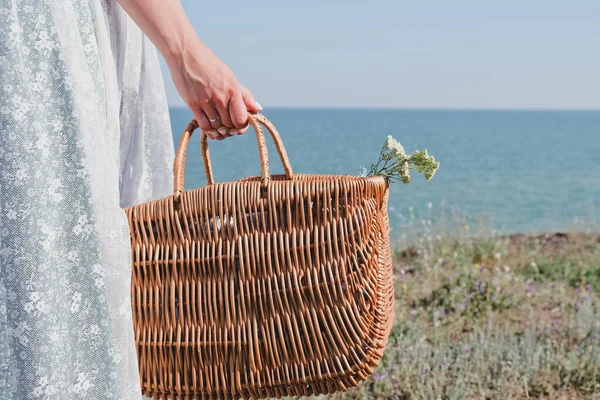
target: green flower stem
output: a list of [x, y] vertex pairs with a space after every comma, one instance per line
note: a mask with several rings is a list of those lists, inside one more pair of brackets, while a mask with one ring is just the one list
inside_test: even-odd
[[429, 155], [427, 150], [417, 151], [409, 155], [406, 154], [403, 146], [391, 136], [388, 136], [380, 152], [380, 157], [376, 164], [372, 165], [370, 169], [369, 176], [386, 176], [389, 181], [393, 182], [395, 178], [399, 178], [406, 184], [410, 183], [410, 171], [411, 169], [423, 174], [428, 181], [432, 178], [439, 167], [440, 163], [436, 161], [434, 157]]

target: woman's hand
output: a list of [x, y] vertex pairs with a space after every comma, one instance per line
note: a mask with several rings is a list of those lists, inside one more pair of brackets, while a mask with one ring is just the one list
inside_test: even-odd
[[183, 99], [193, 113], [200, 127], [211, 138], [220, 140], [246, 131], [248, 122], [247, 111], [259, 112], [262, 108], [247, 88], [241, 85], [227, 65], [223, 62], [207, 47], [199, 39], [184, 12], [179, 1], [175, 0], [118, 0], [122, 7], [150, 39], [165, 58], [177, 89]]
[[206, 132], [209, 137], [220, 140], [235, 134], [243, 134], [247, 129], [248, 124], [247, 109], [258, 113], [262, 108], [256, 101], [250, 91], [239, 83], [230, 68], [223, 62], [209, 49], [198, 40], [192, 42], [191, 47], [180, 54], [167, 60], [174, 83], [179, 93], [194, 115], [201, 129]]

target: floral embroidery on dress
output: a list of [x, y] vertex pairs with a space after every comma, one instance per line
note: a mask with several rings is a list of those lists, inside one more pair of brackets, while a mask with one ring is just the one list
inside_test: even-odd
[[171, 195], [172, 179], [171, 168], [174, 150], [165, 93], [156, 52], [151, 43], [114, 0], [83, 0], [63, 1], [41, 0], [0, 0], [0, 399], [5, 400], [45, 399], [118, 400], [141, 399], [130, 299], [131, 259], [127, 222], [122, 207]]

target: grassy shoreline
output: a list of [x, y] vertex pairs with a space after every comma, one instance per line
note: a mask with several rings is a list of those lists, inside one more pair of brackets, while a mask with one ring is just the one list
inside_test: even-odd
[[598, 298], [600, 293], [600, 233], [556, 233], [509, 235], [496, 234], [468, 236], [458, 228], [441, 234], [424, 224], [426, 228], [417, 234], [413, 245], [395, 253], [396, 299], [396, 322], [384, 357], [377, 370], [368, 380], [349, 392], [329, 396], [333, 399], [515, 399], [527, 398], [562, 399], [600, 399], [600, 314]]

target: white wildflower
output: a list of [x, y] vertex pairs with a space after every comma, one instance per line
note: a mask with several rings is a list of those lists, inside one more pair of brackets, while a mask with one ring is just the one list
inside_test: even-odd
[[388, 136], [386, 140], [385, 147], [390, 150], [394, 152], [397, 157], [406, 157], [406, 155], [404, 147], [395, 139], [391, 136]]
[[430, 180], [432, 178], [439, 167], [439, 162], [436, 162], [434, 157], [428, 154], [427, 149], [422, 151], [418, 151], [409, 156], [409, 160], [413, 163], [417, 171], [424, 174], [426, 180]]

